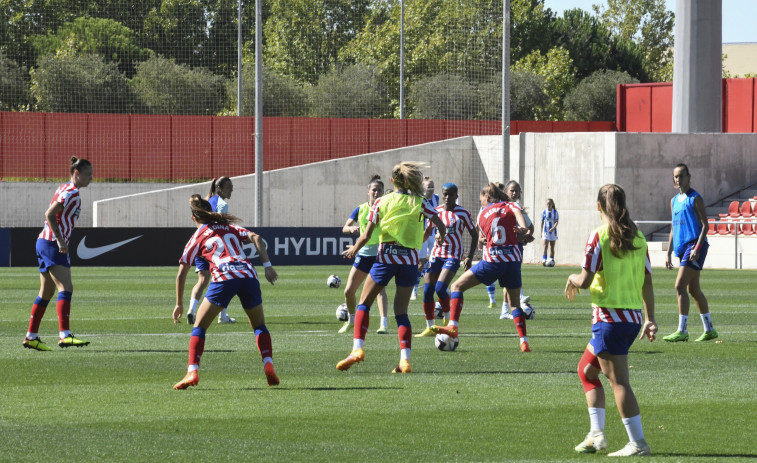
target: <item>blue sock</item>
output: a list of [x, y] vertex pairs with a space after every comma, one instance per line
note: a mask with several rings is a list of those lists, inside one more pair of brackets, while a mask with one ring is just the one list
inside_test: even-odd
[[191, 336], [196, 336], [205, 339], [206, 330], [204, 328], [200, 327], [194, 327], [192, 331]]
[[431, 288], [429, 284], [425, 283], [424, 286], [423, 301], [426, 302], [433, 302], [434, 300], [434, 292]]
[[64, 291], [60, 291], [58, 294], [58, 298], [59, 302], [61, 300], [71, 301], [72, 297], [72, 292]]
[[443, 300], [448, 298], [450, 296], [448, 292], [448, 285], [445, 283], [441, 281], [437, 281], [435, 288], [436, 293], [439, 297], [439, 299]]
[[254, 333], [256, 337], [264, 333], [269, 333], [269, 331], [267, 329], [266, 325], [262, 325], [254, 329]]

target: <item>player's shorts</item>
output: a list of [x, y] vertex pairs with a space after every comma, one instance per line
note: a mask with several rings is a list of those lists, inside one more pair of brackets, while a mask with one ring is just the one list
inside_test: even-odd
[[699, 252], [699, 258], [695, 261], [690, 260], [690, 255], [693, 250], [695, 245], [697, 241], [694, 240], [686, 244], [680, 263], [680, 267], [688, 267], [692, 268], [696, 270], [702, 270], [706, 257], [708, 252], [709, 246], [708, 242], [704, 242]]
[[415, 286], [418, 280], [418, 266], [415, 264], [389, 264], [377, 262], [371, 267], [370, 274], [375, 282], [382, 286], [387, 286], [393, 277], [397, 287], [410, 287]]
[[201, 271], [209, 271], [209, 262], [205, 259], [201, 257], [195, 257], [195, 262], [194, 260], [195, 268], [195, 272], [197, 273]]
[[38, 239], [36, 245], [36, 252], [39, 264], [39, 269], [40, 273], [47, 272], [52, 267], [58, 265], [70, 268], [70, 255], [59, 252], [58, 246], [56, 241], [50, 241], [43, 239]]
[[210, 302], [225, 309], [235, 295], [239, 297], [243, 309], [250, 309], [262, 304], [262, 299], [259, 281], [257, 278], [243, 278], [239, 279], [234, 279], [217, 282], [211, 282], [205, 296]]
[[430, 257], [427, 266], [428, 267], [425, 273], [438, 274], [444, 269], [450, 270], [452, 273], [456, 273], [460, 266], [460, 259], [448, 258]]
[[366, 256], [356, 255], [353, 265], [354, 268], [365, 273], [370, 273], [370, 271], [377, 258], [376, 256]]
[[424, 260], [430, 256], [436, 241], [435, 234], [436, 233], [432, 233], [426, 241], [424, 241], [419, 252], [419, 257]]
[[557, 230], [555, 229], [554, 231], [550, 232], [547, 230], [543, 230], [542, 235], [542, 239], [546, 241], [556, 241], [558, 237], [557, 236]]
[[602, 322], [597, 322], [592, 325], [592, 337], [589, 343], [593, 346], [595, 355], [604, 352], [614, 355], [627, 355], [630, 347], [633, 343], [641, 330], [641, 325], [636, 323], [624, 322], [616, 322], [612, 323]]
[[500, 287], [512, 289], [520, 288], [522, 286], [521, 273], [521, 261], [496, 263], [481, 261], [470, 269], [476, 278], [483, 284], [488, 286], [494, 282], [498, 280]]

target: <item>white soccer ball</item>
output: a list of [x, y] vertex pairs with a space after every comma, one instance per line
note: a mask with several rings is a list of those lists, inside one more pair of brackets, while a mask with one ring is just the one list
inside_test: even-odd
[[444, 319], [445, 314], [443, 310], [442, 306], [438, 300], [435, 304], [434, 312], [436, 320], [437, 319]]
[[339, 276], [335, 275], [330, 275], [327, 279], [327, 283], [328, 287], [333, 288], [339, 288], [341, 284], [341, 280]]
[[339, 305], [336, 309], [336, 316], [337, 320], [341, 322], [345, 322], [349, 320], [349, 314], [347, 306], [345, 303]]
[[459, 338], [452, 338], [446, 334], [437, 334], [435, 338], [435, 344], [437, 348], [441, 351], [454, 351], [458, 347], [459, 343]]
[[525, 318], [529, 320], [533, 320], [535, 317], [535, 310], [533, 306], [529, 303], [525, 303], [527, 304], [524, 304], [522, 309], [525, 315]]
[[555, 261], [553, 259], [549, 259], [551, 260], [547, 261], [547, 267], [554, 267], [555, 265]]

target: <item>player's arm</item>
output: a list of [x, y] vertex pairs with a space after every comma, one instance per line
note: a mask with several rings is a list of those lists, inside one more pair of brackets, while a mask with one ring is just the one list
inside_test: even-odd
[[266, 279], [268, 281], [273, 285], [276, 280], [277, 280], [278, 276], [270, 261], [265, 244], [261, 236], [251, 232], [248, 235], [249, 241], [255, 246], [260, 257], [262, 265], [263, 265]]
[[645, 321], [641, 331], [640, 339], [647, 337], [650, 342], [655, 340], [656, 334], [658, 328], [655, 319], [654, 291], [652, 282], [651, 273], [646, 273], [642, 289], [642, 295], [645, 314]]
[[342, 253], [343, 256], [347, 258], [352, 259], [356, 256], [359, 251], [370, 239], [376, 227], [376, 223], [369, 221], [366, 226], [366, 228], [353, 245]]
[[463, 259], [462, 263], [464, 271], [469, 269], [472, 264], [472, 259], [476, 249], [477, 249], [478, 238], [478, 234], [477, 227], [469, 229], [471, 240], [468, 250], [468, 255]]
[[351, 217], [349, 218], [348, 218], [344, 226], [343, 227], [342, 232], [345, 234], [359, 234], [359, 226]]
[[180, 263], [178, 273], [176, 279], [176, 304], [173, 313], [173, 319], [175, 324], [178, 324], [183, 313], [183, 297], [186, 279], [190, 266], [184, 263]]
[[709, 226], [703, 200], [701, 196], [696, 196], [694, 200], [694, 207], [700, 226], [700, 233], [698, 237], [697, 242], [690, 254], [690, 258], [695, 261], [699, 258], [700, 250], [706, 239]]
[[63, 211], [64, 207], [62, 203], [55, 202], [45, 211], [45, 218], [51, 231], [52, 231], [58, 246], [59, 252], [64, 254], [68, 253], [68, 245], [63, 238], [57, 223], [57, 215]]
[[[671, 221], [671, 226], [669, 236], [666, 256], [665, 267], [669, 270], [673, 269], [672, 260], [673, 243], [674, 231], [674, 225]], [[673, 203], [671, 199], [671, 218], [673, 215], [672, 211]]]
[[431, 224], [432, 222], [436, 227], [438, 231], [436, 239], [437, 243], [441, 244], [444, 242], [446, 231], [446, 226], [438, 215], [439, 214], [435, 214], [429, 218]]
[[516, 219], [517, 225], [515, 231], [518, 235], [525, 234], [528, 230], [528, 228], [525, 219], [521, 210], [514, 207], [512, 210]]
[[435, 227], [431, 222], [429, 222], [424, 232], [423, 241], [424, 242], [430, 237]]
[[580, 293], [580, 289], [585, 289], [589, 288], [594, 277], [595, 273], [590, 271], [583, 267], [581, 273], [571, 274], [568, 278], [564, 292], [564, 294], [569, 301], [572, 301], [577, 293]]

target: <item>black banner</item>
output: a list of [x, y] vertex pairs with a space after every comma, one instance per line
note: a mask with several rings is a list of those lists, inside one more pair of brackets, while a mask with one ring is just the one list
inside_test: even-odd
[[[191, 228], [75, 228], [69, 244], [72, 266], [177, 266], [186, 244], [194, 232]], [[305, 228], [269, 227], [250, 229], [264, 238], [271, 261], [275, 265], [336, 265], [350, 263], [339, 254], [355, 242], [355, 236], [341, 234], [341, 228], [309, 227]], [[10, 250], [10, 266], [38, 266], [35, 249], [37, 238], [41, 230], [37, 228], [11, 228], [10, 233], [10, 242], [1, 245], [7, 245]], [[255, 266], [260, 264], [254, 245], [247, 243], [243, 248]]]

